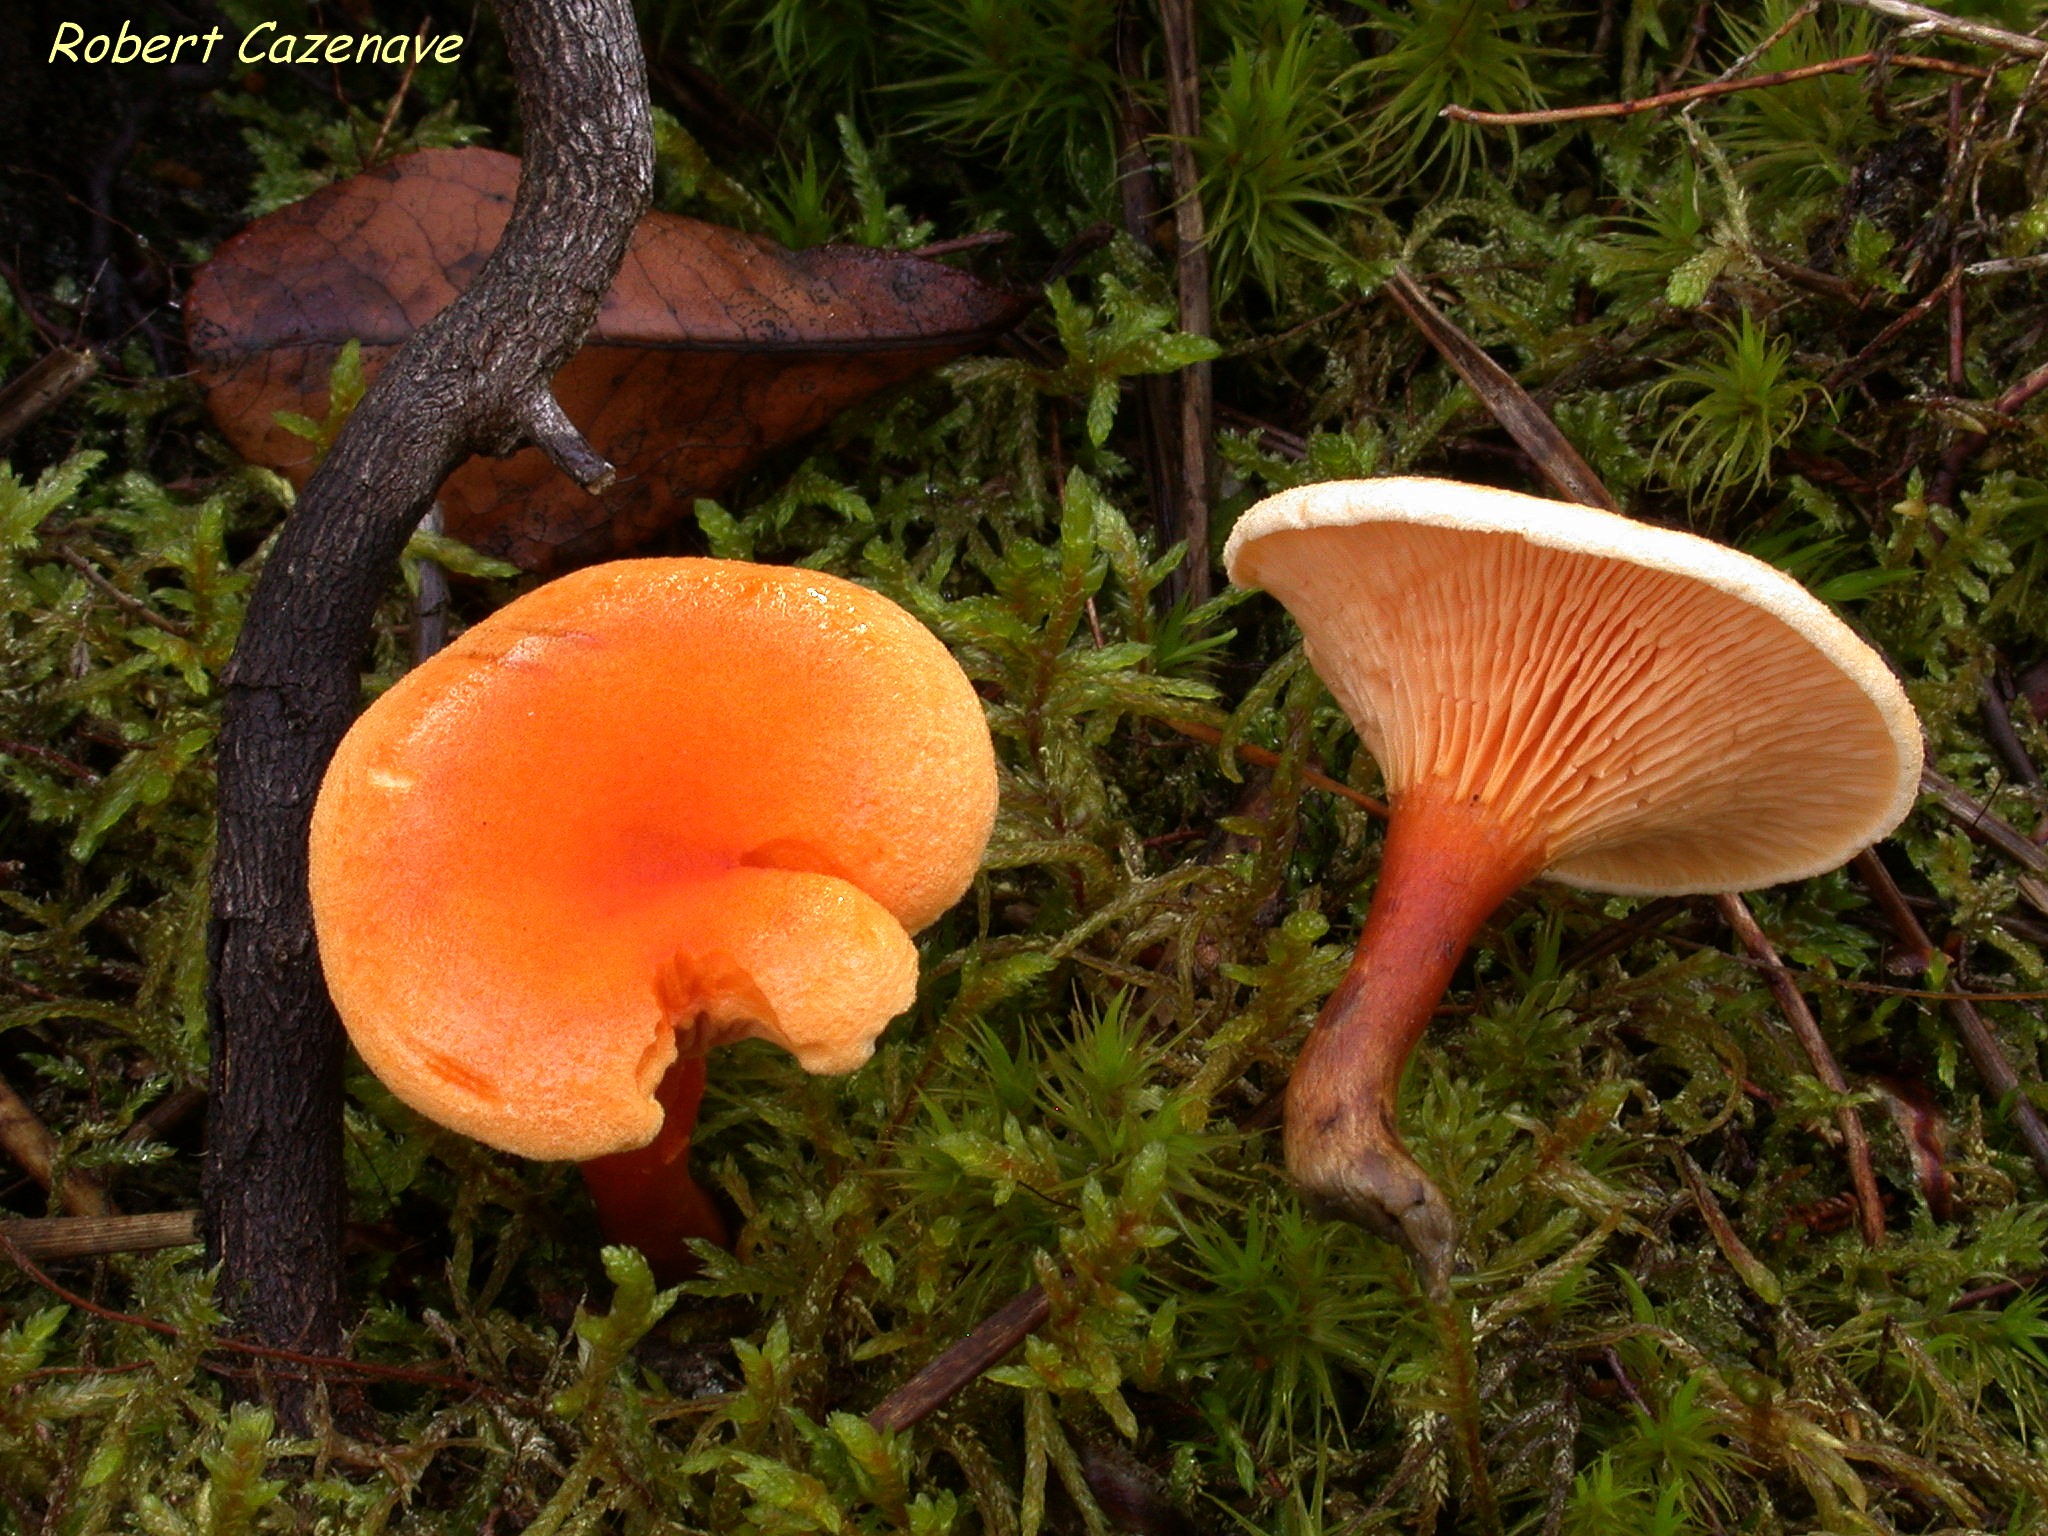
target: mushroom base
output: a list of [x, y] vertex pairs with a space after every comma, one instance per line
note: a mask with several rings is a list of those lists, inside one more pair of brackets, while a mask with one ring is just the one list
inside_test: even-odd
[[1397, 1129], [1400, 1083], [1405, 1066], [1472, 938], [1502, 901], [1543, 867], [1545, 852], [1539, 838], [1504, 825], [1484, 807], [1424, 789], [1409, 792], [1395, 803], [1378, 885], [1352, 965], [1313, 1026], [1290, 1080], [1285, 1099], [1285, 1156], [1291, 1176], [1311, 1206], [1352, 1221], [1407, 1248], [1433, 1293], [1446, 1289], [1456, 1242], [1456, 1224], [1445, 1198], [1408, 1152]]
[[704, 1239], [723, 1247], [731, 1246], [724, 1221], [713, 1202], [688, 1172], [688, 1159], [696, 1117], [706, 1080], [705, 1057], [697, 1054], [677, 1057], [661, 1080], [656, 1096], [665, 1114], [660, 1132], [647, 1146], [582, 1162], [580, 1169], [597, 1208], [600, 1227], [607, 1241], [637, 1247], [647, 1260], [657, 1284], [666, 1285], [696, 1272], [697, 1258], [688, 1246], [691, 1239]]

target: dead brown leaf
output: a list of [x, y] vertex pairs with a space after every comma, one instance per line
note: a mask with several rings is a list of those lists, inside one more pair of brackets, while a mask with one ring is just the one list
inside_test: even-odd
[[[533, 571], [549, 572], [631, 551], [689, 514], [694, 498], [718, 495], [770, 451], [799, 440], [851, 405], [957, 355], [1011, 325], [1031, 301], [930, 259], [851, 246], [790, 252], [764, 239], [673, 215], [643, 219], [589, 341], [554, 380], [565, 412], [619, 471], [615, 485], [597, 498], [583, 493], [531, 448], [502, 460], [472, 458], [451, 476], [439, 496], [451, 535]], [[279, 410], [324, 418], [329, 371], [342, 345], [358, 339], [367, 375], [463, 290], [503, 232], [517, 184], [519, 161], [494, 151], [461, 148], [410, 154], [264, 217], [231, 238], [196, 275], [186, 306], [188, 336], [214, 418], [239, 452], [303, 484], [313, 465], [313, 446], [276, 423]]]

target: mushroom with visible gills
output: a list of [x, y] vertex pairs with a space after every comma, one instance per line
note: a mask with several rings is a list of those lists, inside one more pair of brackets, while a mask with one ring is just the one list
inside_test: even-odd
[[1315, 1022], [1286, 1089], [1284, 1146], [1289, 1173], [1311, 1202], [1406, 1245], [1435, 1291], [1447, 1284], [1457, 1231], [1448, 1203], [1405, 1148], [1396, 1125], [1402, 1070], [1471, 939], [1504, 897], [1538, 874], [1588, 890], [1636, 895], [1719, 894], [1807, 878], [1832, 869], [1895, 827], [1913, 805], [1922, 759], [1920, 727], [1901, 687], [1878, 656], [1796, 582], [1760, 561], [1698, 537], [1508, 491], [1425, 478], [1311, 484], [1264, 500], [1240, 518], [1224, 551], [1232, 581], [1272, 593], [1298, 620], [1310, 660], [1380, 766], [1393, 809], [1378, 882], [1353, 963]]
[[867, 1060], [879, 1031], [914, 1000], [918, 958], [909, 936], [951, 907], [971, 881], [994, 820], [997, 774], [979, 698], [945, 647], [902, 608], [850, 582], [816, 572], [705, 559], [658, 559], [589, 567], [539, 588], [493, 614], [394, 685], [353, 725], [328, 769], [312, 821], [310, 880], [322, 963], [335, 1004], [362, 1059], [399, 1098], [432, 1119], [496, 1147], [539, 1159], [601, 1160], [586, 1171], [608, 1239], [639, 1245], [665, 1277], [688, 1261], [683, 1238], [717, 1233], [717, 1212], [687, 1177], [686, 1156], [707, 1049], [743, 1035], [774, 1040], [812, 1072], [847, 1073]]

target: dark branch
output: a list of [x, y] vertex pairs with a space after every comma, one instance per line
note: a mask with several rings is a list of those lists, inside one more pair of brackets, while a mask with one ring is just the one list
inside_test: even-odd
[[324, 767], [357, 709], [359, 663], [400, 553], [447, 473], [474, 452], [504, 451], [548, 427], [559, 457], [574, 431], [559, 414], [535, 410], [556, 370], [581, 346], [650, 197], [653, 150], [643, 61], [628, 0], [500, 0], [499, 11], [517, 84], [527, 150], [515, 205], [501, 242], [462, 297], [410, 340], [371, 386], [282, 530], [258, 582], [227, 678], [219, 753], [219, 837], [211, 934], [213, 1054], [205, 1209], [209, 1257], [222, 1264], [222, 1296], [238, 1326], [270, 1346], [330, 1352], [342, 1339], [341, 1248], [344, 1191], [340, 1153], [342, 1034], [317, 963], [306, 884], [308, 820]]

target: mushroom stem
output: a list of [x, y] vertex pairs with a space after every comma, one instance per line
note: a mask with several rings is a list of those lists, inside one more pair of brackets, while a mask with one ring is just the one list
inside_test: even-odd
[[666, 1285], [695, 1271], [697, 1261], [687, 1244], [696, 1237], [729, 1247], [725, 1223], [714, 1204], [688, 1172], [688, 1157], [696, 1118], [707, 1076], [703, 1054], [680, 1055], [663, 1076], [656, 1095], [664, 1110], [663, 1127], [646, 1146], [585, 1161], [579, 1166], [595, 1204], [605, 1240], [639, 1248], [658, 1283]]
[[1395, 802], [1378, 884], [1352, 965], [1322, 1010], [1298, 1059], [1285, 1099], [1285, 1153], [1290, 1174], [1310, 1203], [1407, 1247], [1433, 1294], [1447, 1287], [1457, 1228], [1446, 1200], [1408, 1152], [1397, 1129], [1400, 1083], [1407, 1062], [1473, 936], [1504, 899], [1544, 866], [1540, 839], [1505, 828], [1486, 808], [1425, 787]]

